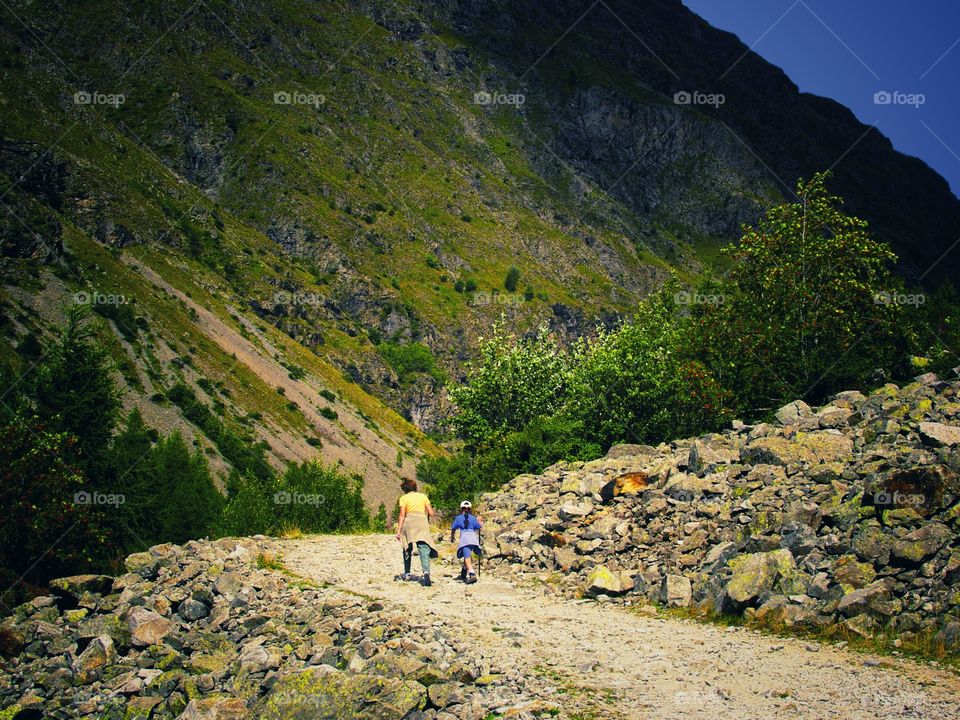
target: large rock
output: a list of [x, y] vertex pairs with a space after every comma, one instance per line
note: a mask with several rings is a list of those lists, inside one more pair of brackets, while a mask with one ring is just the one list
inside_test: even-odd
[[783, 425], [789, 425], [794, 424], [802, 418], [810, 417], [812, 413], [810, 406], [802, 400], [796, 400], [778, 409], [776, 413], [777, 420]]
[[77, 681], [82, 684], [87, 684], [98, 678], [107, 666], [117, 661], [117, 654], [112, 639], [108, 636], [104, 635], [94, 638], [77, 658], [74, 663], [74, 670]]
[[86, 593], [103, 594], [107, 593], [112, 589], [113, 578], [105, 575], [89, 574], [80, 575], [58, 578], [50, 581], [49, 586], [55, 595], [76, 603]]
[[935, 446], [954, 446], [960, 444], [960, 427], [937, 422], [921, 422], [919, 425], [920, 434], [923, 440], [928, 443]]
[[847, 617], [854, 617], [865, 613], [886, 614], [887, 604], [891, 597], [891, 591], [894, 584], [893, 579], [885, 578], [874, 582], [867, 586], [853, 591], [845, 595], [840, 601], [837, 607], [838, 612]]
[[931, 523], [909, 533], [903, 537], [892, 542], [891, 551], [893, 560], [905, 564], [918, 564], [932, 556], [949, 540], [954, 537], [954, 533], [942, 523]]
[[873, 582], [876, 577], [876, 572], [872, 564], [858, 562], [853, 555], [846, 555], [839, 558], [834, 562], [832, 570], [834, 578], [846, 589], [858, 589], [866, 586]]
[[260, 720], [340, 720], [344, 718], [376, 718], [380, 720], [401, 720], [426, 705], [427, 689], [419, 683], [395, 678], [386, 678], [364, 674], [349, 674], [324, 665], [288, 675], [279, 679], [256, 709], [256, 717]]
[[727, 596], [737, 605], [744, 606], [754, 603], [773, 588], [775, 582], [782, 576], [786, 576], [795, 569], [795, 561], [788, 549], [757, 553], [736, 557], [727, 564], [733, 571], [732, 577], [726, 587]]
[[160, 563], [158, 558], [148, 551], [130, 554], [124, 562], [126, 568], [128, 572], [135, 573], [146, 579], [154, 579], [157, 575]]
[[615, 595], [622, 592], [620, 577], [604, 565], [596, 565], [588, 574], [585, 585], [585, 590], [587, 594], [595, 596], [601, 594], [608, 594]]
[[853, 440], [849, 437], [834, 431], [818, 431], [814, 432], [802, 432], [790, 439], [780, 436], [767, 436], [754, 439], [741, 450], [741, 461], [754, 464], [762, 463], [786, 466], [801, 463], [813, 465], [851, 459], [853, 454]]
[[157, 644], [173, 631], [174, 627], [172, 622], [157, 613], [142, 607], [138, 606], [130, 609], [127, 613], [125, 618], [133, 646], [147, 646]]
[[243, 700], [238, 698], [230, 698], [215, 697], [211, 698], [192, 699], [176, 720], [245, 720], [252, 717]]
[[660, 590], [660, 601], [668, 607], [689, 607], [692, 602], [692, 588], [690, 580], [686, 576], [669, 574], [662, 579]]

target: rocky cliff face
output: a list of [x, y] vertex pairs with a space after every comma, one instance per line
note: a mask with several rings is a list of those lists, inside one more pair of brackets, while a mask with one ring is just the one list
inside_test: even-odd
[[587, 463], [557, 464], [540, 475], [519, 475], [500, 492], [485, 497], [488, 545], [497, 563], [510, 572], [547, 578], [563, 592], [624, 601], [646, 598], [663, 604], [744, 616], [759, 623], [813, 630], [837, 627], [865, 637], [891, 630], [903, 641], [926, 637], [954, 653], [960, 646], [960, 381], [944, 382], [929, 374], [902, 388], [889, 384], [867, 397], [858, 392], [842, 392], [818, 409], [797, 401], [779, 410], [775, 423], [750, 426], [737, 423], [727, 432], [655, 446], [615, 445], [604, 458]]
[[301, 582], [263, 566], [273, 555], [273, 542], [260, 538], [156, 546], [126, 559], [127, 574], [116, 578], [88, 575], [52, 581], [53, 595], [35, 598], [0, 623], [0, 647], [5, 658], [0, 671], [0, 704], [3, 718], [138, 718], [196, 720], [390, 718], [483, 718], [495, 709], [525, 719], [550, 709], [524, 689], [522, 678], [506, 685], [465, 642], [353, 592]]
[[[509, 3], [456, 1], [444, 4], [455, 27], [523, 81], [527, 93], [550, 107], [547, 137], [552, 152], [649, 223], [641, 235], [652, 240], [663, 227], [672, 227], [687, 241], [702, 236], [736, 237], [741, 223], [755, 219], [759, 205], [773, 196], [790, 196], [796, 179], [833, 167], [837, 186], [852, 212], [869, 219], [875, 232], [900, 253], [906, 274], [928, 281], [951, 277], [960, 267], [960, 253], [936, 262], [960, 234], [960, 203], [940, 176], [920, 160], [896, 152], [887, 138], [857, 120], [848, 108], [832, 100], [800, 92], [784, 72], [753, 53], [733, 35], [711, 26], [677, 0], [613, 1], [596, 5], [574, 0], [546, 3], [529, 0]], [[541, 39], [561, 40], [546, 53]]]

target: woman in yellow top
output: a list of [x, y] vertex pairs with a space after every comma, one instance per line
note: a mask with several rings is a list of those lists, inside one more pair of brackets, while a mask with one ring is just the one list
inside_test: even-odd
[[430, 559], [439, 557], [430, 532], [429, 521], [436, 515], [427, 496], [417, 491], [417, 482], [408, 478], [400, 484], [404, 493], [399, 500], [399, 515], [396, 539], [401, 542], [403, 550], [404, 572], [400, 579], [407, 580], [414, 579], [410, 572], [413, 550], [417, 548], [423, 572], [422, 584], [430, 587]]

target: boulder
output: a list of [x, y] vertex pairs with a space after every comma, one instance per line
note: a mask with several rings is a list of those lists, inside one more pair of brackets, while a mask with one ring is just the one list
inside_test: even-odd
[[107, 666], [117, 661], [118, 656], [112, 640], [109, 636], [103, 635], [93, 639], [74, 662], [73, 668], [78, 684], [88, 684], [98, 678]]
[[796, 400], [785, 405], [777, 410], [775, 415], [778, 421], [782, 425], [790, 425], [795, 424], [799, 419], [811, 416], [812, 412], [810, 406], [802, 400]]
[[891, 548], [892, 559], [902, 564], [919, 564], [936, 553], [948, 541], [954, 537], [954, 533], [947, 527], [940, 523], [932, 523], [914, 530], [901, 538], [893, 541]]
[[765, 436], [753, 440], [741, 449], [741, 462], [752, 463], [762, 463], [788, 466], [803, 463], [813, 465], [851, 459], [853, 452], [853, 440], [849, 437], [833, 431], [799, 432], [792, 440], [781, 436]]
[[281, 677], [258, 705], [254, 714], [261, 720], [336, 720], [353, 717], [369, 717], [384, 720], [402, 720], [426, 705], [427, 689], [418, 682], [358, 673], [348, 673], [326, 666], [317, 666]]
[[589, 595], [594, 596], [602, 594], [609, 594], [613, 595], [620, 594], [622, 591], [619, 575], [613, 572], [604, 565], [596, 565], [588, 574], [585, 585], [585, 592]]
[[847, 594], [841, 599], [836, 610], [847, 618], [870, 612], [879, 613], [885, 608], [884, 604], [890, 599], [894, 581], [889, 578], [884, 578]]
[[733, 573], [726, 589], [727, 596], [737, 605], [744, 606], [754, 603], [773, 588], [775, 582], [795, 569], [795, 561], [789, 550], [782, 549], [774, 551], [742, 555], [731, 560], [728, 564]]
[[686, 576], [669, 574], [664, 577], [661, 583], [660, 592], [660, 602], [669, 607], [689, 607], [692, 603], [692, 588], [690, 580]]
[[159, 559], [150, 552], [145, 551], [129, 555], [125, 560], [124, 564], [128, 572], [137, 574], [146, 579], [154, 579], [157, 575], [160, 566]]
[[937, 422], [919, 422], [919, 429], [920, 435], [924, 442], [934, 446], [946, 446], [951, 447], [960, 444], [960, 427]]
[[872, 564], [858, 562], [853, 555], [844, 555], [836, 560], [833, 564], [832, 571], [835, 580], [846, 589], [857, 589], [865, 587], [874, 581], [876, 577], [876, 572]]
[[180, 605], [178, 609], [178, 614], [184, 621], [192, 622], [208, 616], [209, 612], [209, 607], [205, 604], [193, 598], [186, 598]]
[[252, 717], [244, 701], [238, 698], [211, 697], [207, 698], [192, 699], [176, 720], [246, 720]]
[[58, 578], [50, 581], [49, 586], [55, 596], [67, 599], [73, 603], [78, 602], [86, 593], [105, 594], [110, 592], [113, 582], [113, 578], [105, 575], [89, 574], [80, 575]]
[[174, 627], [171, 621], [156, 613], [140, 606], [135, 606], [128, 611], [125, 618], [130, 635], [132, 645], [142, 647], [157, 644], [173, 631]]

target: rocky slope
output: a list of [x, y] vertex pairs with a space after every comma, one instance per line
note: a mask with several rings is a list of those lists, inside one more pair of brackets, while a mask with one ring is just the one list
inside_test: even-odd
[[960, 648], [960, 384], [926, 374], [903, 388], [888, 384], [866, 397], [858, 392], [841, 392], [819, 409], [797, 401], [778, 411], [776, 422], [750, 426], [739, 423], [726, 432], [655, 446], [615, 445], [604, 458], [586, 463], [556, 464], [539, 475], [519, 475], [498, 493], [485, 496], [488, 547], [496, 563], [507, 571], [543, 579], [563, 593], [627, 601], [645, 598], [668, 605], [736, 615], [771, 626], [896, 638], [897, 643], [955, 654]]
[[54, 593], [19, 607], [0, 626], [4, 659], [0, 665], [0, 718], [84, 718], [214, 720], [321, 718], [481, 718], [494, 711], [520, 718], [537, 718], [554, 706], [540, 701], [521, 683], [505, 684], [465, 640], [419, 622], [399, 609], [352, 591], [293, 579], [269, 567], [277, 542], [258, 537], [157, 546], [126, 559], [128, 573], [116, 578], [90, 575], [59, 579], [50, 584]]

